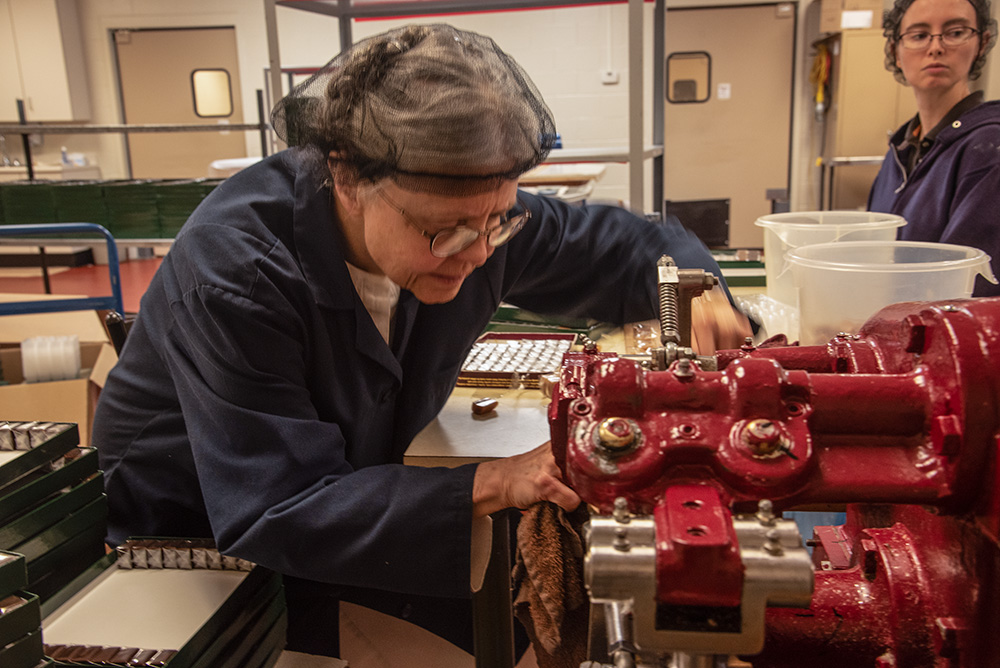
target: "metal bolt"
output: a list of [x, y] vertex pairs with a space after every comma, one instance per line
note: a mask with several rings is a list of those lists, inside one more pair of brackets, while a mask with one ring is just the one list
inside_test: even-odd
[[618, 551], [630, 551], [630, 544], [628, 540], [628, 530], [625, 526], [620, 526], [615, 528], [615, 539], [613, 543], [614, 549]]
[[613, 452], [621, 452], [632, 446], [636, 439], [636, 431], [632, 423], [624, 418], [612, 417], [602, 421], [598, 428], [598, 438], [602, 447]]
[[777, 529], [771, 528], [765, 534], [766, 541], [763, 546], [763, 549], [770, 554], [776, 556], [783, 554], [783, 549], [780, 542], [780, 535]]
[[769, 526], [774, 524], [776, 518], [773, 512], [773, 503], [768, 499], [763, 499], [758, 502], [758, 511], [756, 515], [757, 519], [762, 525]]
[[682, 358], [677, 361], [674, 373], [675, 377], [682, 378], [687, 378], [693, 376], [694, 372], [692, 368], [691, 360], [686, 358]]
[[616, 521], [620, 523], [628, 523], [630, 520], [630, 516], [627, 499], [623, 497], [617, 497], [614, 502], [613, 516]]

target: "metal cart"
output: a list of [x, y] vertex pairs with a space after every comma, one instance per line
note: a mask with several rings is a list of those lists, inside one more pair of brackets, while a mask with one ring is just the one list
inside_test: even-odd
[[87, 310], [108, 310], [118, 314], [124, 314], [117, 245], [111, 233], [103, 226], [92, 223], [56, 223], [32, 225], [0, 225], [0, 237], [24, 237], [33, 239], [41, 235], [63, 235], [100, 234], [105, 237], [107, 247], [110, 284], [112, 294], [107, 296], [64, 299], [25, 301], [0, 303], [0, 315], [30, 314], [35, 313]]

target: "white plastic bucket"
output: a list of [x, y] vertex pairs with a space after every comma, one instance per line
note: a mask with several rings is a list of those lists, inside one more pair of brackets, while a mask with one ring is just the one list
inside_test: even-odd
[[892, 214], [857, 211], [817, 211], [773, 214], [757, 219], [756, 224], [764, 229], [764, 248], [766, 291], [769, 298], [796, 307], [794, 282], [787, 259], [788, 252], [807, 245], [836, 242], [878, 240], [890, 241], [895, 239], [897, 229], [907, 223], [902, 217]]
[[927, 242], [887, 241], [854, 241], [803, 246], [789, 253], [788, 258], [798, 296], [800, 320], [800, 340], [803, 345], [815, 345], [824, 343], [841, 332], [856, 333], [867, 319], [883, 307], [893, 303], [913, 301], [931, 301], [971, 297], [977, 274], [996, 284], [989, 258], [981, 249], [965, 246]]

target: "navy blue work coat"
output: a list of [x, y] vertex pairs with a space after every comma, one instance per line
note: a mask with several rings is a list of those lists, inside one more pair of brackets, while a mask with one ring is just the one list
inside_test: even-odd
[[403, 454], [414, 435], [437, 415], [453, 387], [462, 362], [502, 300], [539, 313], [585, 316], [616, 323], [655, 318], [657, 258], [669, 252], [680, 266], [719, 271], [707, 250], [678, 224], [654, 224], [613, 206], [572, 207], [556, 200], [520, 194], [533, 216], [523, 231], [471, 274], [451, 303], [424, 306], [404, 289], [398, 303], [391, 347], [380, 336], [351, 282], [329, 192], [305, 150], [293, 149], [276, 154], [226, 180], [206, 198], [184, 226], [142, 300], [141, 311], [100, 399], [93, 437], [106, 476], [111, 543], [133, 536], [213, 536], [223, 551], [298, 578], [415, 594], [468, 597], [474, 464], [454, 469], [403, 466]]

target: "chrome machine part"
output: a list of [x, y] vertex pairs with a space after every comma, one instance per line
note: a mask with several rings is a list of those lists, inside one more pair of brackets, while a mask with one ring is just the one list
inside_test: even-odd
[[757, 514], [734, 516], [732, 520], [743, 576], [739, 607], [726, 610], [658, 602], [657, 545], [662, 550], [669, 537], [657, 537], [657, 519], [651, 515], [630, 515], [623, 511], [625, 499], [618, 499], [613, 516], [597, 515], [591, 517], [587, 531], [587, 551], [584, 564], [585, 581], [592, 601], [604, 605], [607, 628], [609, 656], [614, 657], [621, 652], [633, 653], [641, 659], [641, 664], [661, 665], [667, 657], [675, 668], [715, 665], [716, 656], [757, 653], [763, 647], [765, 610], [769, 606], [808, 606], [813, 587], [813, 566], [794, 522], [774, 517], [768, 501], [762, 501]]

